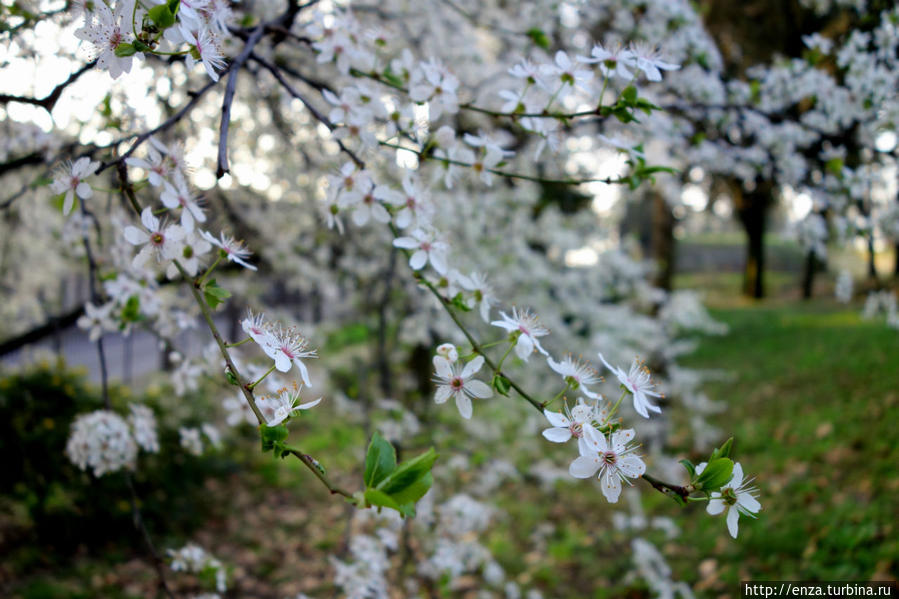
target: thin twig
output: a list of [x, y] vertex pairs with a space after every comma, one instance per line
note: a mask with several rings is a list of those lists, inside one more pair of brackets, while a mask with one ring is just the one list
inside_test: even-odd
[[247, 60], [255, 47], [259, 42], [265, 32], [265, 25], [259, 25], [252, 32], [248, 38], [241, 52], [229, 67], [228, 79], [223, 99], [216, 174], [217, 178], [223, 177], [229, 170], [227, 151], [227, 141], [231, 115], [231, 109], [236, 89], [237, 76], [242, 66]]
[[[136, 137], [134, 142], [129, 149], [118, 157], [101, 165], [96, 172], [98, 174], [115, 164], [123, 162], [146, 140], [157, 133], [166, 130], [174, 125], [193, 109], [203, 96], [211, 89], [217, 85], [217, 82], [211, 80], [198, 91], [190, 93], [191, 99], [176, 113], [156, 127], [146, 131]], [[109, 145], [116, 145], [134, 136], [128, 136], [117, 141]]]
[[71, 74], [66, 80], [54, 87], [48, 95], [42, 98], [38, 98], [5, 94], [0, 94], [0, 104], [12, 103], [22, 103], [40, 106], [45, 109], [48, 113], [51, 113], [65, 88], [72, 84], [86, 72], [92, 69], [96, 64], [96, 59], [84, 65], [78, 70]]

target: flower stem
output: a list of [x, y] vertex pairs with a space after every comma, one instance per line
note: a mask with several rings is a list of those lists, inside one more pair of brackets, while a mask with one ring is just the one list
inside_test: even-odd
[[254, 382], [249, 384], [248, 387], [252, 390], [266, 378], [269, 374], [275, 370], [276, 365], [272, 363], [272, 365], [259, 379]]
[[511, 352], [515, 345], [514, 343], [510, 343], [509, 347], [507, 349], [500, 359], [498, 363], [494, 369], [494, 373], [498, 373], [507, 357]]
[[629, 392], [626, 388], [622, 394], [617, 401], [613, 406], [603, 424], [604, 425], [608, 424], [612, 417], [615, 413], [619, 407], [625, 396], [627, 396]]
[[222, 258], [221, 252], [219, 253], [216, 259], [206, 270], [200, 277], [197, 281], [196, 285], [200, 287], [204, 284], [206, 279], [220, 262]]
[[[199, 285], [195, 284], [189, 286], [195, 299], [229, 369], [239, 382], [242, 380], [238, 370], [234, 364], [227, 346], [214, 322], [210, 308], [201, 294]], [[324, 485], [333, 494], [339, 494], [349, 499], [353, 499], [353, 495], [349, 492], [332, 484], [328, 478], [320, 469], [312, 457], [295, 448], [291, 448], [291, 453], [301, 460], [306, 466]], [[260, 425], [265, 425], [265, 419], [256, 404], [251, 385], [240, 384], [240, 388]], [[178, 261], [172, 261], [182, 276], [187, 280], [188, 276]]]
[[567, 385], [562, 389], [551, 399], [543, 404], [544, 407], [548, 407], [560, 398], [562, 397], [565, 392], [569, 389], [569, 385]]
[[253, 340], [249, 336], [241, 341], [233, 343], [226, 343], [225, 346], [229, 348], [237, 347], [245, 344]]

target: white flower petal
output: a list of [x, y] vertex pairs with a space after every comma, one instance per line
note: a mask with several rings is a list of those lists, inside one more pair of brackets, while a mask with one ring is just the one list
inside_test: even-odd
[[465, 390], [475, 397], [482, 399], [492, 397], [493, 393], [492, 389], [485, 383], [479, 380], [467, 381], [464, 385]]
[[557, 427], [562, 427], [566, 428], [570, 426], [571, 422], [565, 415], [559, 412], [555, 412], [544, 410], [544, 414], [552, 426]]
[[482, 367], [485, 361], [483, 357], [479, 355], [466, 364], [462, 371], [461, 375], [463, 379], [467, 379], [479, 371]]
[[545, 429], [542, 433], [547, 440], [557, 443], [564, 443], [571, 439], [572, 434], [569, 428], [556, 427], [554, 428]]
[[434, 399], [436, 403], [441, 404], [446, 402], [453, 393], [451, 387], [448, 385], [439, 385], [436, 390]]
[[722, 498], [714, 498], [714, 493], [712, 498], [709, 502], [707, 508], [707, 512], [711, 515], [717, 515], [723, 512], [726, 506]]
[[472, 404], [470, 399], [465, 395], [461, 393], [456, 394], [456, 405], [459, 411], [461, 416], [466, 419], [471, 419], [472, 415]]
[[598, 456], [580, 456], [573, 461], [569, 468], [569, 474], [574, 477], [583, 479], [592, 477], [600, 468], [600, 460]]
[[433, 357], [432, 362], [438, 376], [444, 379], [452, 379], [453, 374], [450, 362], [444, 357], [438, 355]]
[[623, 474], [629, 478], [637, 478], [643, 475], [647, 469], [642, 459], [636, 456], [630, 455], [619, 459], [617, 464], [618, 468]]
[[738, 527], [739, 511], [733, 507], [729, 509], [726, 519], [728, 529], [730, 533], [733, 538], [737, 538], [738, 532]]
[[600, 478], [600, 482], [603, 494], [610, 503], [616, 503], [618, 500], [622, 489], [621, 482], [618, 476], [614, 474], [610, 468]]
[[428, 254], [423, 250], [419, 249], [411, 255], [409, 262], [410, 267], [414, 270], [419, 270], [423, 268], [427, 262]]

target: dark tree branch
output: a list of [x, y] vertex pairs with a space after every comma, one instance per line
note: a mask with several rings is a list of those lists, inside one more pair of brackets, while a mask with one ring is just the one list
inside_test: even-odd
[[227, 153], [227, 139], [231, 116], [231, 109], [236, 89], [237, 76], [242, 66], [248, 59], [265, 32], [265, 25], [259, 25], [253, 31], [248, 38], [243, 49], [236, 59], [230, 64], [227, 84], [223, 99], [216, 176], [220, 178], [229, 172], [229, 167]]
[[[333, 131], [335, 127], [333, 123], [301, 94], [294, 88], [290, 84], [284, 77], [279, 68], [255, 54], [251, 54], [251, 58], [267, 69], [290, 95], [298, 99], [309, 111], [312, 116], [325, 125], [328, 129]], [[341, 150], [348, 155], [359, 168], [364, 168], [364, 161], [351, 150], [346, 147], [340, 139], [336, 141]]]
[[[215, 81], [210, 81], [198, 91], [190, 93], [191, 97], [190, 101], [171, 117], [156, 127], [138, 135], [134, 142], [127, 151], [114, 160], [104, 163], [98, 168], [97, 173], [98, 174], [115, 164], [123, 162], [145, 141], [150, 137], [161, 131], [167, 130], [183, 118], [187, 113], [191, 111], [205, 94], [218, 83]], [[109, 145], [115, 146], [131, 138], [131, 136], [121, 139]]]
[[59, 315], [50, 317], [45, 323], [17, 336], [5, 340], [0, 343], [0, 356], [4, 356], [20, 349], [30, 344], [38, 342], [60, 330], [73, 325], [84, 312], [84, 306], [79, 307]]
[[63, 82], [54, 87], [48, 95], [43, 98], [38, 98], [5, 94], [0, 94], [0, 104], [4, 104], [12, 102], [29, 104], [39, 106], [43, 108], [49, 113], [51, 113], [62, 93], [67, 87], [73, 83], [85, 73], [90, 70], [96, 65], [96, 61], [91, 61], [73, 73]]

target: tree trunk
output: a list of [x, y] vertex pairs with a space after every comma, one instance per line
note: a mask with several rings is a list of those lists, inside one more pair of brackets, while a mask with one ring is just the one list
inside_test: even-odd
[[870, 232], [867, 237], [867, 251], [868, 273], [868, 277], [873, 283], [876, 289], [880, 289], [880, 283], [876, 269], [875, 258], [876, 257], [874, 243], [873, 232]]
[[894, 277], [899, 279], [899, 242], [896, 242], [894, 250]]
[[804, 267], [802, 283], [802, 297], [804, 300], [808, 300], [812, 298], [813, 292], [814, 278], [817, 271], [817, 264], [818, 262], [814, 251], [810, 250], [807, 253]]
[[656, 267], [655, 275], [653, 282], [655, 286], [670, 292], [672, 288], [676, 257], [674, 231], [675, 219], [670, 206], [661, 193], [652, 193], [652, 225], [651, 248]]
[[744, 191], [738, 185], [734, 185], [734, 203], [737, 214], [747, 236], [747, 252], [744, 270], [743, 293], [747, 296], [760, 299], [764, 297], [764, 238], [768, 209], [772, 202], [772, 187], [770, 183], [762, 182], [751, 192]]

